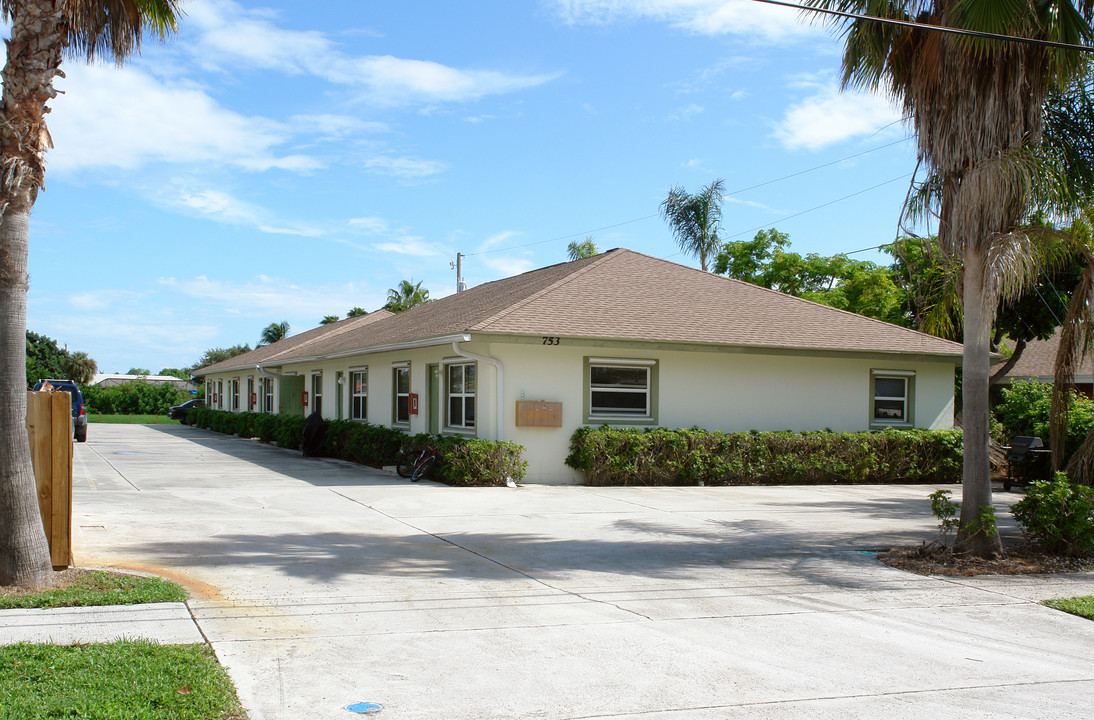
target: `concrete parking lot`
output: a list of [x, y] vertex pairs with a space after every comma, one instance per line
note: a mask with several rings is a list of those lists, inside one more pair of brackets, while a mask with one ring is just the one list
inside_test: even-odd
[[957, 717], [1087, 718], [1094, 700], [1094, 623], [1038, 606], [1041, 598], [1094, 593], [1091, 574], [1029, 577], [928, 578], [908, 574], [877, 563], [873, 550], [932, 539], [935, 525], [924, 486], [631, 488], [541, 487], [454, 489], [431, 483], [412, 484], [391, 474], [338, 461], [308, 459], [278, 448], [186, 427], [94, 425], [75, 459], [75, 550], [78, 564], [146, 570], [179, 580], [192, 590], [189, 612], [234, 678], [252, 720], [348, 718], [351, 702], [383, 704], [382, 718], [623, 719]]

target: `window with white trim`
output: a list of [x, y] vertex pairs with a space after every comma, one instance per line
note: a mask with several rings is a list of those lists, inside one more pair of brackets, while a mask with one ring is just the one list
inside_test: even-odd
[[587, 422], [601, 420], [647, 424], [656, 421], [656, 386], [657, 362], [652, 360], [601, 358], [587, 358], [585, 382]]
[[239, 378], [234, 378], [230, 381], [231, 395], [231, 405], [230, 410], [233, 412], [238, 412], [240, 408], [240, 382]]
[[476, 363], [448, 364], [446, 371], [447, 425], [452, 428], [471, 429], [475, 428], [476, 374]]
[[224, 397], [223, 380], [218, 378], [217, 382], [216, 403], [217, 409], [223, 409], [225, 404]]
[[247, 386], [246, 395], [247, 412], [252, 412], [256, 410], [255, 393], [255, 381], [253, 376], [248, 376], [246, 386]]
[[273, 378], [263, 378], [262, 383], [263, 395], [264, 399], [263, 404], [263, 412], [271, 415], [274, 411], [274, 383]]
[[368, 416], [367, 412], [368, 390], [368, 367], [350, 371], [351, 419], [365, 421]]
[[915, 373], [908, 371], [895, 371], [873, 370], [871, 374], [871, 423], [875, 425], [912, 425], [912, 402]]
[[315, 412], [322, 413], [322, 372], [316, 372], [311, 375], [311, 391], [310, 406], [311, 412]]
[[409, 363], [393, 365], [393, 382], [394, 424], [401, 425], [408, 425], [410, 421], [409, 403], [410, 389], [410, 367]]

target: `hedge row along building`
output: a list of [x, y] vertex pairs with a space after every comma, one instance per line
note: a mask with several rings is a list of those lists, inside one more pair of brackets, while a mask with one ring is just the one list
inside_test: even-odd
[[317, 410], [328, 419], [348, 419], [388, 426], [412, 433], [458, 434], [519, 443], [525, 447], [529, 482], [580, 483], [580, 474], [564, 465], [571, 433], [582, 425], [690, 427], [727, 431], [808, 430], [863, 431], [890, 427], [943, 429], [953, 427], [954, 370], [962, 362], [959, 344], [624, 249], [616, 250], [481, 285], [397, 315], [382, 311], [325, 325], [196, 371], [205, 382], [208, 405], [221, 410], [305, 414]]

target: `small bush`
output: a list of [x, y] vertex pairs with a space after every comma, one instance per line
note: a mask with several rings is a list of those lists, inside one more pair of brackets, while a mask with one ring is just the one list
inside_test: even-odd
[[[1053, 386], [1047, 383], [1019, 381], [1001, 391], [1002, 402], [992, 408], [1002, 426], [1002, 432], [992, 434], [993, 439], [1001, 439], [1005, 445], [1016, 435], [1041, 437], [1047, 447], [1049, 440], [1051, 407]], [[1078, 448], [1094, 425], [1094, 401], [1073, 390], [1069, 392], [1068, 408], [1069, 420], [1064, 459], [1060, 466], [1064, 466], [1067, 460]]]
[[718, 484], [733, 485], [931, 483], [959, 482], [962, 465], [962, 436], [960, 431], [890, 430], [878, 433], [792, 432], [721, 433], [695, 429], [623, 429], [607, 427], [581, 427], [573, 434], [566, 465], [584, 471], [588, 485], [675, 485]]
[[134, 380], [119, 385], [106, 387], [90, 386], [81, 389], [87, 411], [108, 414], [145, 414], [149, 415], [166, 414], [170, 407], [180, 404], [191, 398], [190, 394], [170, 384], [153, 385], [143, 380]]
[[1088, 487], [1072, 484], [1063, 473], [1057, 473], [1052, 481], [1037, 481], [1026, 487], [1026, 496], [1011, 508], [1013, 515], [1028, 540], [1048, 552], [1067, 555], [1079, 555], [1094, 549], [1094, 490]]
[[[377, 467], [395, 464], [405, 450], [418, 449], [428, 444], [438, 449], [439, 463], [432, 473], [432, 479], [455, 486], [490, 486], [505, 485], [508, 478], [519, 481], [525, 477], [527, 463], [522, 458], [524, 448], [517, 444], [451, 436], [433, 437], [426, 435], [410, 436], [387, 427], [344, 420], [326, 422], [323, 450], [325, 456]], [[256, 437], [265, 442], [275, 442], [281, 447], [300, 450], [305, 417], [299, 416], [247, 413], [235, 413], [196, 407], [187, 415], [194, 426], [243, 437]]]

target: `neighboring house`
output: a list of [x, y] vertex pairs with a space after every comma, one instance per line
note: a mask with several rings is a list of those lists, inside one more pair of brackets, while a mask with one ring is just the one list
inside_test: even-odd
[[206, 381], [209, 406], [226, 410], [306, 414], [318, 409], [325, 418], [361, 420], [414, 433], [431, 432], [513, 441], [526, 447], [529, 482], [580, 483], [581, 474], [563, 465], [572, 432], [582, 425], [693, 427], [727, 431], [915, 428], [950, 428], [953, 424], [954, 369], [962, 361], [960, 344], [630, 251], [617, 249], [592, 257], [549, 267], [475, 287], [396, 315], [380, 312], [329, 324], [196, 371]]
[[195, 383], [174, 376], [160, 375], [138, 375], [116, 374], [95, 374], [89, 386], [109, 387], [121, 385], [133, 381], [143, 381], [153, 385], [171, 384], [186, 392], [196, 391]]
[[[1059, 335], [1054, 335], [1048, 340], [1034, 340], [1029, 342], [1015, 365], [995, 384], [1004, 386], [1016, 381], [1035, 381], [1050, 384], [1054, 383], [1054, 366], [1059, 343]], [[1074, 388], [1090, 397], [1094, 388], [1094, 368], [1089, 357], [1084, 359], [1074, 376]]]

